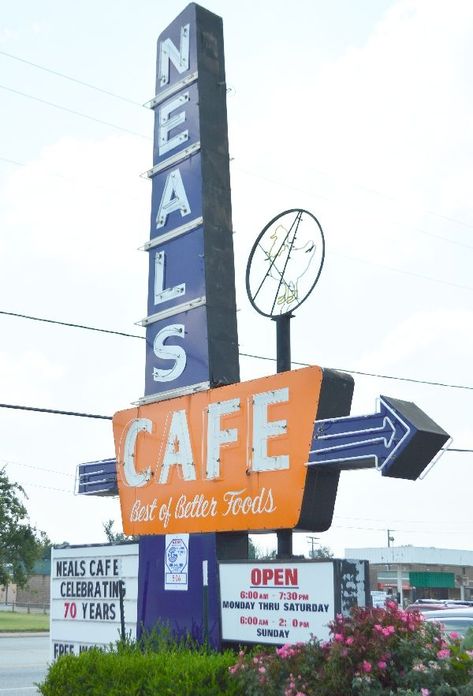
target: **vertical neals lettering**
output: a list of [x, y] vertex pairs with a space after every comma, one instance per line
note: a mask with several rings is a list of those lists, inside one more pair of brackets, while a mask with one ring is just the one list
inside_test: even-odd
[[165, 39], [160, 43], [159, 50], [159, 64], [158, 73], [160, 86], [163, 87], [170, 82], [170, 66], [171, 62], [180, 75], [189, 69], [190, 59], [190, 25], [188, 24], [181, 27], [180, 36], [180, 44], [178, 49], [170, 38]]
[[187, 196], [181, 174], [178, 168], [168, 173], [161, 198], [156, 218], [156, 229], [159, 229], [166, 225], [167, 219], [172, 212], [179, 211], [182, 217], [191, 214], [191, 208]]
[[159, 251], [155, 254], [154, 269], [154, 306], [176, 298], [184, 296], [186, 289], [185, 283], [180, 284], [171, 288], [165, 288], [166, 256], [164, 251]]
[[158, 332], [153, 343], [153, 350], [155, 355], [158, 359], [169, 360], [175, 362], [171, 368], [166, 369], [153, 367], [153, 380], [156, 382], [167, 382], [174, 381], [183, 373], [186, 366], [187, 358], [186, 353], [183, 347], [176, 345], [166, 345], [166, 340], [172, 337], [178, 337], [183, 338], [185, 334], [185, 326], [182, 324], [172, 324], [165, 327]]
[[170, 132], [186, 121], [186, 114], [184, 110], [174, 114], [172, 113], [189, 101], [189, 92], [186, 92], [159, 107], [158, 116], [158, 151], [160, 156], [177, 147], [188, 140], [189, 136], [188, 128], [170, 137]]

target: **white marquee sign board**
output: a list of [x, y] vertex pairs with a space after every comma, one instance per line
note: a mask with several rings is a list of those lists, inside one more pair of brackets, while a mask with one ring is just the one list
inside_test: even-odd
[[309, 641], [312, 636], [322, 639], [329, 639], [328, 623], [335, 618], [334, 566], [332, 562], [312, 563], [248, 563], [219, 563], [222, 628], [222, 639], [227, 641], [283, 644]]
[[51, 589], [50, 634], [51, 656], [52, 661], [63, 654], [77, 654], [95, 646], [106, 647], [120, 639], [121, 618], [120, 613], [120, 580], [124, 583], [125, 594], [123, 602], [126, 634], [133, 639], [136, 635], [138, 583], [138, 544], [126, 544], [122, 545], [98, 545], [81, 547], [75, 546], [51, 550]]

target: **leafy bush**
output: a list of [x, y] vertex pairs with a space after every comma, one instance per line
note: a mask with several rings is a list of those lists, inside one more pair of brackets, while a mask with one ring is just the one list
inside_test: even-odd
[[235, 659], [234, 654], [229, 652], [221, 654], [175, 646], [156, 652], [146, 649], [143, 653], [140, 645], [124, 644], [111, 651], [90, 650], [77, 655], [64, 655], [51, 665], [44, 682], [38, 686], [40, 693], [46, 696], [158, 696], [215, 696], [219, 694], [235, 696], [239, 693], [237, 684], [230, 679], [229, 667]]
[[271, 649], [259, 647], [248, 653], [241, 651], [237, 656], [229, 651], [220, 654], [195, 644], [188, 638], [177, 643], [165, 626], [136, 642], [128, 640], [120, 642], [108, 651], [90, 650], [78, 656], [68, 655], [59, 658], [49, 669], [46, 679], [38, 688], [44, 696], [346, 696], [473, 696], [473, 651], [466, 650], [467, 642], [462, 644], [457, 634], [443, 635], [438, 624], [426, 622], [418, 612], [404, 612], [393, 603], [388, 603], [386, 609], [354, 608], [350, 617], [337, 616], [330, 626], [331, 638], [328, 642], [313, 641]]
[[473, 650], [473, 629], [471, 626], [467, 631], [465, 635], [463, 640], [462, 645], [465, 650]]
[[391, 601], [385, 609], [354, 608], [350, 617], [338, 616], [330, 625], [331, 639], [325, 643], [315, 641], [250, 653], [240, 652], [237, 662], [229, 670], [243, 695], [251, 696], [379, 696], [473, 696], [473, 654], [462, 647], [458, 635], [452, 634], [445, 640], [438, 625], [424, 621], [419, 612], [403, 612]]

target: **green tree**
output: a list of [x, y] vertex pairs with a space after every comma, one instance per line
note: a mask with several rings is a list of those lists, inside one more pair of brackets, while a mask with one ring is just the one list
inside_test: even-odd
[[21, 587], [25, 585], [36, 561], [44, 553], [45, 547], [49, 545], [49, 541], [45, 533], [39, 531], [30, 525], [26, 508], [22, 500], [27, 497], [23, 489], [18, 483], [14, 483], [9, 480], [4, 468], [0, 468], [0, 585], [5, 586], [13, 582]]
[[252, 537], [248, 537], [248, 558], [251, 560], [268, 560], [275, 559], [277, 553], [276, 549], [261, 548], [257, 546], [251, 538]]
[[328, 546], [321, 546], [310, 551], [310, 558], [317, 559], [329, 559], [333, 558], [333, 554], [331, 550]]
[[125, 541], [138, 541], [140, 535], [132, 535], [128, 536], [121, 532], [113, 532], [114, 521], [110, 519], [103, 523], [103, 527], [107, 540], [111, 544], [117, 544], [121, 543]]

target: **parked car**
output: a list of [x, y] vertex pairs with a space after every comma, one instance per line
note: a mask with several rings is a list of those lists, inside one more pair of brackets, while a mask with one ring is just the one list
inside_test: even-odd
[[439, 611], [439, 610], [452, 609], [459, 607], [473, 607], [473, 602], [466, 600], [434, 599], [420, 599], [406, 607], [406, 611], [418, 610], [422, 612]]
[[435, 610], [421, 611], [426, 621], [436, 622], [441, 624], [446, 633], [455, 632], [464, 637], [469, 628], [473, 627], [473, 607], [469, 606], [459, 607], [454, 608], [444, 608], [440, 610]]

